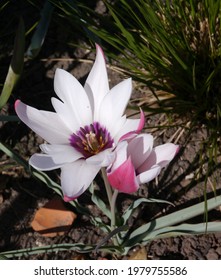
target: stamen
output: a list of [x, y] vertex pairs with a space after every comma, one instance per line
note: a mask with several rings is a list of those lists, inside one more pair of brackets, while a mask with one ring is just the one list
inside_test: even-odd
[[84, 127], [81, 127], [77, 133], [73, 133], [70, 138], [70, 144], [77, 150], [83, 154], [81, 155], [85, 158], [95, 155], [104, 150], [112, 147], [114, 142], [106, 128], [102, 126], [97, 122], [93, 122], [95, 123], [88, 125]]
[[100, 146], [95, 134], [96, 133], [91, 132], [88, 134], [86, 134], [87, 142], [88, 145], [91, 149], [93, 151], [96, 153], [96, 151], [98, 151]]

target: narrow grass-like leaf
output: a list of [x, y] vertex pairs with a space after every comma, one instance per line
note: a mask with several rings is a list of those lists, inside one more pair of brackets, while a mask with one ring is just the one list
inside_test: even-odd
[[2, 5], [0, 8], [0, 13], [10, 2], [11, 1], [7, 1], [3, 4]]
[[[12, 149], [1, 142], [0, 143], [0, 150], [15, 161], [26, 169], [26, 171], [30, 172], [32, 176], [33, 176], [37, 179], [45, 184], [50, 188], [56, 193], [61, 196], [63, 196], [62, 189], [61, 191], [61, 186], [52, 180], [47, 174], [43, 172], [32, 168], [27, 161], [26, 161], [21, 157]], [[85, 214], [89, 216], [91, 215], [89, 209], [84, 207], [83, 206], [79, 204], [77, 200], [76, 200], [69, 202], [69, 203], [76, 208], [79, 213]]]
[[37, 56], [40, 51], [45, 39], [48, 29], [51, 18], [52, 13], [54, 8], [49, 1], [45, 1], [45, 3], [41, 12], [41, 18], [38, 24], [35, 32], [31, 40], [31, 42], [26, 53], [32, 59]]
[[[55, 244], [46, 246], [30, 248], [1, 252], [0, 254], [0, 258], [9, 259], [20, 257], [19, 258], [25, 257], [24, 258], [29, 256], [30, 255], [39, 254], [43, 254], [62, 251], [74, 251], [82, 253], [88, 253], [92, 251], [96, 248], [96, 245], [86, 245], [81, 243], [69, 244], [64, 243], [62, 244]], [[102, 246], [102, 247], [98, 249], [101, 251], [105, 251], [109, 252], [118, 253], [120, 252], [118, 247], [114, 246]]]
[[[167, 215], [151, 221], [148, 223], [141, 226], [133, 231], [130, 235], [125, 243], [125, 247], [128, 241], [130, 244], [132, 240], [134, 240], [136, 244], [137, 240], [138, 240], [142, 241], [144, 237], [148, 235], [150, 232], [170, 226], [174, 225], [179, 224], [192, 218], [204, 213], [205, 209], [205, 202], [202, 202], [195, 205], [186, 208]], [[209, 211], [221, 205], [221, 196], [218, 196], [207, 200], [207, 210]]]
[[105, 224], [100, 217], [97, 217], [93, 216], [93, 214], [90, 215], [90, 220], [91, 222], [95, 227], [100, 229], [105, 233], [109, 234], [111, 230], [109, 225]]
[[27, 161], [26, 161], [21, 157], [12, 149], [4, 144], [0, 142], [0, 150], [1, 150], [8, 156], [14, 160], [19, 164], [24, 167], [27, 171], [31, 172], [31, 174], [49, 187], [53, 189], [56, 193], [62, 196], [61, 188], [60, 187], [57, 183], [52, 180], [43, 172], [31, 168]]
[[125, 250], [124, 254], [128, 254], [127, 253], [131, 248], [132, 247], [136, 245], [145, 245], [154, 240], [172, 237], [182, 236], [189, 235], [197, 235], [211, 233], [216, 233], [221, 232], [221, 222], [207, 222], [209, 223], [188, 224], [184, 223], [180, 225], [167, 227], [162, 228], [148, 232], [145, 234], [143, 234], [142, 239], [138, 236], [134, 236], [133, 238], [127, 240], [127, 242], [123, 245], [125, 246]]
[[[166, 227], [162, 229], [153, 232], [153, 236], [149, 236], [153, 239], [160, 238], [165, 238], [183, 235], [196, 235], [203, 234], [216, 233], [221, 232], [221, 222], [208, 222], [208, 223], [188, 224], [184, 223], [180, 225], [176, 226]], [[147, 236], [148, 237], [143, 239], [144, 242], [149, 240], [149, 237]]]
[[111, 219], [111, 215], [110, 211], [107, 206], [101, 198], [96, 195], [95, 190], [95, 183], [92, 183], [90, 186], [89, 191], [90, 191], [92, 195], [91, 198], [92, 200], [98, 207], [102, 212], [104, 214], [110, 219]]
[[126, 224], [127, 221], [133, 212], [140, 204], [145, 203], [165, 203], [173, 205], [173, 204], [167, 201], [158, 199], [151, 199], [142, 198], [138, 199], [131, 204], [124, 212], [122, 216], [123, 222], [123, 224]]
[[112, 231], [103, 239], [98, 243], [95, 249], [95, 251], [97, 251], [110, 239], [114, 236], [123, 231], [128, 230], [128, 226], [126, 225], [124, 225], [116, 228]]
[[24, 23], [22, 18], [20, 18], [17, 31], [15, 38], [13, 54], [11, 62], [8, 71], [0, 97], [0, 109], [6, 104], [12, 92], [22, 73], [24, 61], [24, 54], [25, 36], [25, 32]]

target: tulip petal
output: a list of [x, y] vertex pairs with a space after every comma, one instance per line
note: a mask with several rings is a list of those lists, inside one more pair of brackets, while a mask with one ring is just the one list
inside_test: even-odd
[[136, 169], [144, 163], [144, 162], [149, 156], [152, 150], [153, 146], [153, 136], [150, 134], [141, 134], [131, 140], [128, 145], [128, 155], [130, 155], [134, 166], [135, 168]]
[[[72, 75], [66, 71], [62, 69], [56, 69], [54, 80], [54, 89], [57, 95], [64, 103], [64, 107], [69, 111], [69, 115], [79, 123], [78, 127], [82, 127], [91, 123], [92, 121], [92, 117], [91, 106], [87, 95], [84, 89], [77, 79]], [[69, 119], [68, 122], [72, 122]]]
[[67, 164], [61, 167], [61, 185], [64, 196], [64, 200], [67, 201], [73, 200], [81, 195], [89, 186], [99, 171], [100, 170], [100, 166], [94, 165], [90, 165], [84, 160], [79, 160], [72, 163]]
[[74, 133], [79, 130], [80, 126], [80, 125], [76, 118], [73, 117], [73, 113], [71, 109], [72, 108], [67, 107], [64, 103], [56, 98], [52, 97], [51, 100], [53, 106], [56, 112], [62, 120], [70, 130], [70, 131]]
[[160, 165], [162, 168], [169, 164], [169, 163], [175, 156], [178, 152], [179, 150], [179, 146], [172, 143], [165, 143], [167, 144], [160, 145], [154, 148], [155, 153], [156, 157], [156, 164]]
[[158, 176], [161, 170], [161, 167], [158, 165], [154, 165], [156, 166], [152, 166], [151, 169], [147, 170], [146, 171], [141, 173], [138, 176], [137, 174], [137, 179], [139, 184], [143, 184], [148, 182], [152, 180]]
[[118, 143], [119, 137], [118, 135], [121, 135], [121, 131], [122, 131], [126, 121], [127, 121], [126, 116], [125, 114], [124, 116], [123, 116], [115, 122], [115, 125], [110, 128], [107, 128], [110, 133], [110, 134], [114, 140], [115, 143]]
[[61, 164], [55, 163], [51, 156], [46, 154], [41, 154], [35, 153], [37, 154], [32, 155], [30, 159], [29, 160], [29, 164], [33, 167], [38, 170], [44, 171], [48, 171], [60, 168], [63, 165]]
[[83, 157], [81, 153], [76, 150], [71, 146], [69, 145], [57, 145], [43, 144], [39, 146], [43, 152], [51, 156], [52, 160], [56, 163], [54, 164], [62, 164], [66, 163], [73, 162]]
[[87, 163], [90, 164], [95, 164], [100, 166], [101, 167], [106, 167], [110, 165], [113, 161], [115, 157], [115, 153], [110, 151], [113, 149], [111, 148], [109, 149], [107, 149], [97, 154], [86, 159]]
[[135, 170], [130, 157], [129, 157], [125, 162], [116, 169], [108, 173], [107, 174], [108, 180], [110, 183], [112, 187], [124, 193], [132, 193], [137, 191], [139, 187], [139, 185], [136, 177]]
[[52, 144], [65, 144], [69, 143], [69, 138], [71, 133], [70, 131], [56, 113], [46, 111], [38, 110], [25, 104], [19, 100], [18, 99], [15, 103], [15, 110], [20, 119], [36, 133], [48, 142]]
[[115, 170], [116, 169], [125, 162], [128, 158], [127, 150], [128, 144], [125, 140], [124, 142], [122, 142], [118, 143], [114, 152], [114, 155], [115, 159], [111, 166], [111, 170]]
[[85, 89], [88, 95], [89, 101], [90, 99], [91, 106], [94, 116], [94, 121], [98, 121], [99, 115], [99, 109], [102, 101], [104, 97], [109, 91], [109, 85], [106, 67], [106, 64], [103, 52], [99, 45], [96, 45], [96, 58], [92, 68], [89, 74], [85, 83]]
[[167, 144], [160, 145], [154, 148], [146, 161], [138, 168], [137, 172], [140, 173], [144, 172], [152, 168], [152, 166], [157, 165], [158, 165], [162, 168], [166, 166], [174, 157], [178, 151], [179, 147], [178, 145], [175, 145], [171, 143], [165, 143]]
[[136, 129], [136, 132], [139, 133], [140, 133], [140, 131], [144, 128], [145, 122], [145, 115], [143, 111], [142, 110], [141, 108], [140, 110], [140, 118], [138, 126]]
[[119, 83], [111, 89], [107, 95], [104, 98], [101, 104], [99, 116], [99, 118], [106, 127], [111, 131], [112, 131], [112, 127], [115, 126], [116, 121], [121, 118], [126, 108], [128, 102], [130, 98], [132, 90], [132, 85], [131, 78], [129, 78]]
[[140, 110], [140, 119], [127, 119], [125, 123], [118, 133], [115, 138], [115, 141], [121, 141], [130, 139], [134, 137], [143, 129], [145, 122], [145, 116], [142, 110]]
[[126, 120], [122, 126], [121, 128], [116, 131], [116, 129], [115, 130], [114, 139], [116, 143], [125, 140], [130, 139], [131, 135], [136, 136], [136, 133], [134, 133], [139, 123], [139, 119], [126, 119]]

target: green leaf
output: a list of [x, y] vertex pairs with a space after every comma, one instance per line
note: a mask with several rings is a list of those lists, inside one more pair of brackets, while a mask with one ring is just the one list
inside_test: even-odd
[[97, 245], [95, 249], [95, 251], [98, 251], [102, 246], [103, 245], [114, 236], [120, 233], [120, 232], [128, 230], [128, 226], [126, 225], [121, 226], [116, 228], [103, 238]]
[[[22, 166], [29, 172], [31, 173], [31, 175], [48, 186], [50, 188], [59, 195], [62, 196], [63, 196], [62, 189], [61, 191], [61, 186], [55, 182], [45, 173], [41, 171], [35, 169], [31, 167], [27, 161], [26, 161], [21, 157], [12, 149], [1, 142], [0, 143], [0, 150], [1, 150], [8, 156], [14, 160]], [[69, 203], [76, 208], [79, 213], [85, 214], [89, 216], [91, 215], [90, 211], [86, 208], [79, 204], [77, 200], [76, 200], [69, 202]]]
[[24, 54], [25, 36], [25, 32], [24, 23], [22, 18], [20, 18], [15, 38], [13, 54], [12, 58], [4, 84], [2, 92], [0, 98], [0, 109], [6, 104], [12, 92], [22, 73], [24, 61]]
[[14, 160], [22, 166], [28, 171], [36, 178], [38, 179], [52, 189], [58, 194], [61, 196], [62, 196], [62, 194], [61, 187], [55, 182], [48, 177], [44, 172], [36, 170], [30, 167], [29, 163], [26, 161], [21, 157], [12, 149], [1, 142], [0, 143], [0, 150], [1, 150], [8, 156]]
[[3, 4], [2, 5], [0, 8], [0, 12], [11, 2], [9, 1], [8, 1]]
[[[5, 259], [11, 259], [17, 257], [26, 257], [30, 255], [37, 254], [44, 254], [53, 252], [66, 251], [76, 251], [82, 253], [88, 253], [96, 249], [96, 245], [86, 245], [81, 243], [69, 244], [63, 243], [65, 244], [55, 244], [46, 246], [30, 248], [1, 252], [0, 254], [0, 258]], [[98, 249], [101, 251], [115, 253], [119, 253], [119, 248], [116, 246], [104, 246]]]
[[207, 222], [209, 223], [188, 224], [185, 223], [177, 226], [173, 226], [167, 227], [152, 231], [147, 233], [141, 240], [139, 236], [138, 236], [131, 239], [128, 239], [124, 246], [125, 252], [124, 250], [124, 255], [134, 246], [139, 244], [140, 245], [145, 245], [154, 240], [165, 238], [181, 236], [190, 235], [197, 235], [211, 233], [216, 233], [221, 232], [221, 222]]
[[127, 208], [122, 216], [123, 222], [123, 224], [126, 224], [127, 221], [135, 209], [142, 203], [165, 203], [173, 205], [173, 204], [167, 201], [158, 199], [151, 199], [153, 198], [148, 199], [144, 198], [140, 198], [135, 201]]
[[[164, 228], [178, 224], [204, 213], [205, 209], [205, 202], [202, 202], [197, 204], [175, 212], [156, 219], [151, 221], [148, 223], [141, 226], [133, 231], [128, 237], [124, 244], [126, 246], [129, 244], [136, 244], [142, 242], [143, 239], [152, 234], [157, 230], [163, 229], [164, 231]], [[209, 211], [221, 205], [221, 196], [218, 196], [207, 200], [207, 210]]]
[[154, 231], [149, 235], [144, 238], [142, 243], [146, 244], [148, 242], [153, 239], [155, 240], [161, 238], [165, 238], [178, 236], [183, 235], [196, 235], [208, 233], [212, 233], [221, 232], [221, 222], [208, 222], [208, 223], [188, 224], [184, 223], [180, 225], [162, 228], [158, 230]]
[[105, 224], [100, 217], [95, 217], [92, 215], [91, 214], [90, 219], [91, 223], [96, 227], [100, 229], [104, 232], [106, 233], [110, 233], [111, 230], [109, 225]]
[[95, 192], [95, 186], [96, 186], [94, 182], [90, 185], [89, 191], [91, 192], [92, 196], [91, 198], [92, 200], [98, 207], [103, 213], [104, 214], [110, 219], [111, 219], [111, 213], [109, 209], [108, 210], [107, 206], [100, 197], [97, 196]]
[[35, 32], [31, 40], [30, 46], [28, 47], [27, 54], [32, 59], [37, 56], [40, 51], [45, 39], [48, 29], [51, 18], [52, 13], [54, 8], [49, 1], [45, 1], [44, 7], [43, 8], [41, 12], [41, 18], [38, 24]]

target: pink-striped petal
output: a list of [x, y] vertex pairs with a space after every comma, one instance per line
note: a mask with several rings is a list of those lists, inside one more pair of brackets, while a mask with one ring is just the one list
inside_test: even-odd
[[178, 151], [179, 150], [179, 146], [171, 143], [165, 143], [167, 144], [160, 145], [154, 148], [146, 161], [138, 168], [137, 172], [140, 173], [144, 172], [152, 168], [152, 166], [158, 165], [159, 166], [162, 168], [169, 164], [169, 163], [174, 157]]
[[142, 184], [150, 182], [152, 180], [158, 176], [161, 170], [161, 167], [158, 165], [154, 165], [156, 166], [152, 166], [151, 169], [145, 171], [137, 175], [137, 179], [139, 184]]
[[119, 142], [117, 146], [113, 153], [114, 153], [114, 160], [111, 165], [111, 168], [109, 165], [108, 169], [116, 170], [114, 169], [116, 169], [121, 165], [128, 159], [128, 155], [127, 150], [128, 144], [125, 140], [124, 142]]
[[123, 193], [131, 193], [136, 192], [139, 187], [139, 185], [136, 176], [134, 167], [130, 157], [125, 161], [125, 162], [116, 169], [115, 169], [112, 171], [107, 173], [108, 180], [113, 188], [117, 189], [118, 190]]
[[172, 143], [165, 143], [167, 144], [160, 145], [154, 148], [155, 153], [156, 157], [156, 164], [160, 165], [162, 168], [169, 164], [169, 163], [175, 156], [178, 152], [179, 150], [179, 146]]
[[120, 131], [120, 135], [119, 133], [118, 136], [117, 136], [119, 140], [117, 141], [121, 141], [126, 140], [133, 138], [139, 133], [140, 133], [143, 128], [145, 124], [145, 116], [142, 110], [140, 108], [140, 119], [138, 120], [131, 119], [127, 119], [125, 124]]
[[139, 134], [129, 142], [127, 150], [128, 151], [128, 155], [130, 155], [135, 169], [136, 169], [144, 163], [148, 158], [152, 150], [153, 146], [153, 136], [150, 134]]

